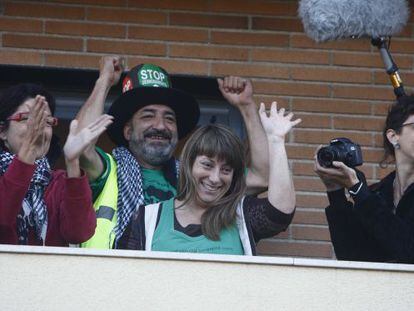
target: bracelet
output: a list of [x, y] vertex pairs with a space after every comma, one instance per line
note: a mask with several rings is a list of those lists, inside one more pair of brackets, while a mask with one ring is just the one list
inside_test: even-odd
[[363, 184], [363, 182], [360, 182], [358, 187], [356, 191], [353, 191], [349, 189], [348, 188], [348, 192], [353, 196], [357, 195], [362, 188]]

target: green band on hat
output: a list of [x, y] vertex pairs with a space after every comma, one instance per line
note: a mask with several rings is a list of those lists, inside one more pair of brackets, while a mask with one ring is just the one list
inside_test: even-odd
[[144, 64], [137, 72], [138, 77], [139, 85], [143, 87], [162, 87], [167, 88], [171, 87], [169, 82], [168, 75], [167, 73], [163, 71], [160, 67], [150, 64]]

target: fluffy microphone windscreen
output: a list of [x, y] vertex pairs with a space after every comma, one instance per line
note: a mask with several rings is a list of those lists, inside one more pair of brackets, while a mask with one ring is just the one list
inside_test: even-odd
[[372, 37], [390, 36], [399, 33], [405, 25], [409, 16], [409, 8], [406, 0], [301, 0], [299, 4], [299, 15], [302, 20], [306, 34], [315, 41], [320, 42], [355, 37], [367, 36]]

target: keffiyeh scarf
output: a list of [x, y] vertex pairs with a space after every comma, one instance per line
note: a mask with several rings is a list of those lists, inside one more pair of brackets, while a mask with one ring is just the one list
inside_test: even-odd
[[[115, 235], [115, 244], [123, 233], [130, 220], [131, 217], [138, 207], [144, 204], [144, 195], [141, 169], [139, 164], [129, 150], [124, 147], [117, 147], [112, 152], [114, 159], [117, 164], [118, 192], [117, 211], [117, 224], [114, 229]], [[176, 161], [176, 172], [178, 172], [179, 161]]]
[[[21, 245], [28, 245], [28, 240], [29, 228], [33, 228], [35, 230], [37, 239], [44, 245], [46, 236], [48, 219], [47, 212], [47, 208], [43, 197], [45, 189], [50, 181], [51, 173], [50, 166], [47, 159], [44, 157], [35, 161], [36, 169], [30, 183], [29, 188], [23, 200], [21, 209], [17, 217], [17, 225], [18, 243]], [[0, 175], [4, 175], [4, 174], [15, 156], [16, 155], [4, 151], [0, 153]]]

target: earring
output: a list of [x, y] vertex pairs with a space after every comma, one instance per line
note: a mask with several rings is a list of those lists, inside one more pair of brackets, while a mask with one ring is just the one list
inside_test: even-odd
[[393, 144], [394, 149], [400, 149], [400, 145], [397, 141], [395, 144]]

